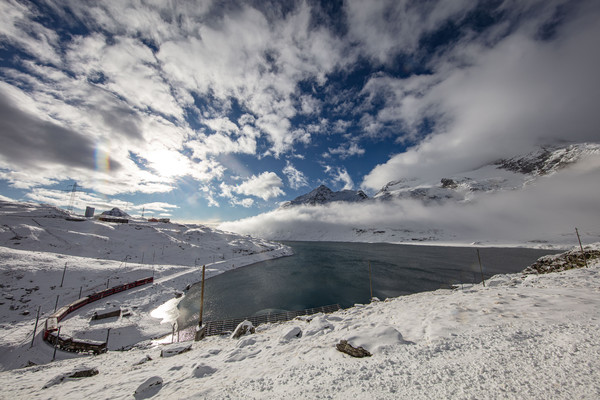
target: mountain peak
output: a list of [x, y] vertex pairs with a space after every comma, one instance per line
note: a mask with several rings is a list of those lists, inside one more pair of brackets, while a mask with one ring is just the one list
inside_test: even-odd
[[281, 206], [284, 208], [300, 205], [320, 205], [338, 201], [351, 202], [359, 202], [368, 199], [368, 196], [361, 190], [356, 191], [350, 190], [333, 191], [323, 184], [310, 192], [285, 203]]

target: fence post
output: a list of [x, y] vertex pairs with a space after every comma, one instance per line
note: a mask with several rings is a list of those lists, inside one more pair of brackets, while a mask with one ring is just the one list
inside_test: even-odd
[[483, 286], [485, 287], [485, 283], [484, 276], [483, 274], [481, 261], [479, 249], [477, 249], [477, 254], [479, 262], [480, 269], [482, 282], [483, 282]]
[[56, 311], [59, 299], [59, 295], [57, 295], [55, 306], [54, 311]]
[[372, 281], [371, 264], [369, 260], [368, 264], [369, 266], [369, 275], [370, 293], [370, 301], [371, 303], [373, 298]]
[[65, 262], [65, 264], [62, 277], [60, 287], [63, 287], [64, 280], [67, 266], [67, 262]]
[[203, 308], [204, 296], [205, 276], [205, 265], [203, 265], [202, 274], [201, 296], [200, 312], [199, 319], [199, 327], [202, 327], [203, 317]]
[[588, 267], [587, 262], [586, 256], [584, 251], [582, 245], [580, 238], [580, 236], [577, 228], [575, 228], [576, 232], [576, 233], [580, 247], [582, 254], [583, 258], [586, 268]]
[[81, 299], [82, 291], [82, 287], [81, 285], [79, 295], [79, 299]]
[[37, 329], [39, 318], [41, 307], [40, 305], [38, 308], [36, 320], [33, 333], [32, 341], [30, 347], [30, 348], [33, 347], [35, 337]]

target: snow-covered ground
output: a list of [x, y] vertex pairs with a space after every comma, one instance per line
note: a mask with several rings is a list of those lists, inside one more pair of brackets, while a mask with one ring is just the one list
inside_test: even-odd
[[[590, 267], [540, 275], [513, 274], [496, 276], [482, 285], [468, 286], [411, 295], [354, 307], [331, 314], [258, 327], [256, 333], [236, 340], [225, 337], [210, 337], [198, 342], [190, 342], [191, 350], [171, 357], [161, 357], [161, 351], [182, 349], [182, 344], [162, 346], [152, 345], [127, 351], [110, 351], [103, 355], [55, 362], [0, 373], [1, 398], [59, 398], [63, 399], [98, 398], [258, 398], [331, 398], [384, 399], [408, 398], [419, 399], [442, 398], [530, 398], [597, 399], [600, 394], [600, 262], [594, 261]], [[342, 339], [371, 351], [372, 357], [353, 358], [336, 350], [336, 345]], [[81, 369], [97, 369], [97, 375], [84, 378], [64, 378]], [[51, 357], [51, 348], [39, 341], [35, 346], [47, 359]]]
[[[206, 265], [206, 276], [210, 277], [229, 270], [261, 261], [291, 254], [291, 249], [280, 244], [219, 231], [205, 226], [155, 223], [136, 221], [126, 224], [107, 223], [91, 220], [77, 222], [65, 220], [66, 213], [53, 207], [21, 203], [0, 202], [0, 331], [3, 339], [0, 345], [0, 369], [18, 368], [29, 362], [44, 363], [49, 361], [46, 345], [42, 343], [40, 335], [43, 322], [55, 309], [77, 300], [80, 294], [85, 296], [103, 289], [154, 275], [155, 283], [114, 295], [84, 307], [64, 320], [62, 332], [79, 339], [106, 340], [107, 328], [111, 328], [109, 349], [117, 349], [135, 344], [140, 341], [161, 336], [171, 332], [171, 324], [178, 301], [175, 297], [189, 285], [201, 280], [202, 263]], [[90, 321], [91, 314], [118, 307], [129, 312], [131, 316], [105, 321]], [[30, 348], [38, 308], [41, 315], [34, 348]], [[60, 353], [58, 358], [73, 358], [70, 354]]]
[[[56, 216], [56, 210], [45, 206], [12, 206], [1, 213], [0, 271], [2, 275], [0, 371], [1, 398], [79, 399], [84, 398], [130, 399], [157, 398], [385, 398], [532, 398], [597, 399], [600, 395], [600, 261], [590, 261], [590, 267], [538, 275], [515, 274], [495, 276], [484, 285], [460, 285], [455, 289], [421, 293], [358, 306], [327, 315], [322, 314], [282, 323], [258, 326], [256, 332], [234, 340], [228, 337], [207, 337], [203, 341], [164, 345], [152, 339], [170, 333], [176, 293], [200, 278], [198, 258], [205, 257], [209, 276], [261, 260], [289, 254], [289, 249], [279, 244], [224, 233], [207, 228], [173, 224], [155, 225], [140, 222], [128, 226], [104, 224], [93, 221], [72, 222]], [[41, 340], [41, 323], [31, 348], [36, 311], [40, 306], [44, 317], [53, 311], [57, 295], [61, 306], [78, 298], [80, 289], [86, 294], [116, 284], [144, 277], [154, 273], [155, 283], [120, 293], [79, 309], [61, 322], [63, 333], [79, 338], [104, 340], [110, 327], [109, 351], [96, 357], [59, 352], [53, 362], [53, 348]], [[372, 352], [372, 357], [353, 358], [335, 349], [341, 339]], [[148, 251], [155, 255], [155, 263], [133, 262], [125, 255], [152, 240]], [[117, 308], [127, 309], [131, 316], [90, 322], [92, 313]], [[83, 235], [88, 241], [84, 249], [74, 241]], [[189, 231], [202, 230], [201, 241]], [[67, 273], [60, 287], [65, 264]], [[600, 243], [587, 248], [600, 249]]]

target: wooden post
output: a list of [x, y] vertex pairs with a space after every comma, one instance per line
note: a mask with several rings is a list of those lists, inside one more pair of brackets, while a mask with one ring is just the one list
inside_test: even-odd
[[485, 283], [484, 276], [483, 274], [481, 261], [479, 249], [477, 249], [477, 253], [479, 262], [480, 269], [482, 282], [483, 282], [483, 286], [485, 287]]
[[203, 323], [203, 308], [204, 296], [205, 276], [205, 265], [203, 265], [202, 274], [201, 294], [200, 314], [199, 315], [199, 327], [202, 327]]
[[67, 262], [65, 262], [65, 264], [62, 277], [60, 287], [62, 287], [64, 282], [65, 275], [67, 266]]
[[57, 295], [55, 306], [54, 311], [56, 311], [59, 299], [59, 295]]
[[61, 328], [60, 326], [59, 326], [56, 339], [54, 346], [54, 351], [52, 361], [56, 360], [55, 359], [57, 349], [59, 341], [60, 334]]
[[145, 263], [144, 262], [144, 252], [142, 253], [141, 264]]
[[109, 283], [110, 277], [109, 279], [108, 277], [107, 282], [106, 288], [108, 289], [109, 285]]
[[82, 291], [82, 286], [80, 286], [79, 299], [81, 299]]
[[588, 267], [587, 262], [586, 256], [584, 251], [582, 245], [580, 238], [577, 227], [576, 229], [575, 227], [576, 233], [580, 247], [584, 261], [586, 268]]
[[175, 325], [175, 323], [173, 323], [172, 328], [172, 344], [174, 341]]
[[106, 343], [106, 348], [108, 351], [108, 342], [111, 328], [108, 328], [107, 332]]
[[371, 302], [373, 298], [372, 281], [371, 265], [370, 261], [368, 262], [369, 268], [369, 274], [370, 292], [370, 302]]
[[40, 305], [38, 308], [36, 320], [34, 328], [33, 335], [31, 343], [30, 348], [33, 347], [35, 337], [37, 329], [39, 318], [41, 307]]

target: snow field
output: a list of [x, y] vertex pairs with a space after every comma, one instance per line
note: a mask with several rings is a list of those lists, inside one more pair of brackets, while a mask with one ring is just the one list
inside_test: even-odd
[[[210, 337], [192, 344], [192, 350], [169, 358], [160, 358], [161, 346], [135, 349], [76, 360], [65, 360], [44, 365], [0, 373], [0, 380], [6, 389], [0, 396], [7, 398], [131, 398], [138, 390], [137, 398], [151, 392], [155, 398], [288, 398], [293, 397], [379, 399], [412, 398], [419, 399], [442, 398], [563, 398], [594, 399], [600, 396], [600, 339], [597, 333], [600, 326], [600, 264], [596, 261], [592, 267], [542, 275], [500, 275], [488, 281], [488, 286], [477, 285], [458, 289], [421, 293], [355, 307], [328, 315], [319, 315], [277, 324], [259, 326], [256, 333], [234, 340], [224, 337]], [[342, 338], [368, 349], [374, 356], [357, 360], [337, 351], [335, 346]], [[61, 383], [42, 389], [46, 383], [81, 366], [98, 369], [99, 374], [89, 378], [66, 379]]]

